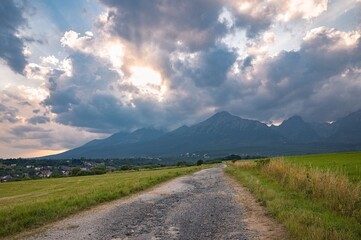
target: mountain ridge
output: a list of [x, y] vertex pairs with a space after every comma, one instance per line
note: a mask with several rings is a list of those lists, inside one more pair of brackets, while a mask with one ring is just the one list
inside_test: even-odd
[[299, 116], [293, 116], [283, 121], [281, 125], [270, 127], [256, 120], [248, 120], [231, 114], [225, 111], [219, 112], [205, 120], [191, 126], [182, 126], [172, 131], [168, 132], [151, 128], [143, 128], [130, 132], [118, 132], [105, 139], [93, 140], [79, 147], [56, 155], [46, 156], [41, 158], [59, 159], [76, 158], [109, 158], [142, 157], [179, 156], [191, 152], [208, 154], [212, 153], [223, 154], [231, 153], [246, 154], [258, 154], [277, 155], [291, 153], [300, 154], [333, 151], [344, 151], [350, 149], [361, 149], [361, 110], [340, 119], [334, 123], [326, 126], [331, 129], [329, 136], [319, 134], [324, 126], [306, 122]]
[[286, 138], [295, 143], [300, 143], [315, 142], [320, 141], [320, 137], [312, 127], [311, 124], [305, 122], [300, 116], [296, 115], [295, 115], [282, 122], [282, 124], [277, 127], [273, 127], [276, 131]]

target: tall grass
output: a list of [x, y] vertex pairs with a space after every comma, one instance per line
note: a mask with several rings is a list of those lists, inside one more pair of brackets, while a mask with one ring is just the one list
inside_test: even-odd
[[28, 229], [37, 227], [53, 221], [55, 221], [80, 211], [84, 210], [101, 203], [119, 198], [137, 192], [178, 176], [191, 173], [206, 167], [189, 167], [146, 171], [128, 172], [108, 174], [103, 175], [65, 178], [14, 182], [0, 184], [0, 239], [22, 231]]
[[329, 170], [323, 171], [317, 168], [309, 168], [286, 162], [283, 158], [273, 160], [268, 163], [258, 168], [264, 175], [269, 176], [277, 180], [282, 186], [301, 193], [314, 200], [321, 201], [324, 205], [333, 210], [338, 212], [343, 215], [356, 218], [357, 220], [361, 222], [361, 182], [353, 183], [345, 175]]
[[325, 169], [321, 170], [315, 167], [309, 167], [293, 164], [281, 158], [276, 159], [240, 162], [234, 164], [229, 164], [226, 172], [233, 176], [252, 191], [257, 197], [261, 204], [265, 205], [271, 214], [286, 226], [295, 239], [361, 239], [361, 212], [360, 208], [361, 192], [360, 182], [352, 182], [345, 175]]

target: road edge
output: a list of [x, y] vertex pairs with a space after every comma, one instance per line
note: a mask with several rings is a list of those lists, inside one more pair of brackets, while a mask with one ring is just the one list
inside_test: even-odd
[[243, 207], [245, 211], [245, 215], [243, 221], [247, 228], [249, 230], [255, 233], [256, 235], [255, 239], [262, 240], [284, 240], [291, 239], [289, 232], [286, 230], [285, 226], [280, 223], [269, 215], [268, 211], [258, 202], [256, 198], [249, 189], [245, 187], [238, 181], [230, 175], [226, 173], [223, 168], [223, 173], [225, 178], [229, 183], [235, 191], [236, 195], [235, 197], [238, 203]]

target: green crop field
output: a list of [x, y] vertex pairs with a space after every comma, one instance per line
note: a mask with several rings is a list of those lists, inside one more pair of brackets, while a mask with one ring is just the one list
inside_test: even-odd
[[181, 175], [188, 174], [207, 167], [208, 166], [199, 166], [154, 170], [129, 172], [115, 173], [93, 176], [74, 177], [14, 182], [4, 183], [0, 184], [0, 238], [8, 236], [30, 228], [34, 228], [65, 217], [69, 215], [91, 207], [103, 202], [113, 200], [150, 187], [156, 184]]
[[348, 176], [350, 180], [354, 182], [361, 181], [361, 152], [349, 152], [347, 153], [338, 153], [326, 154], [310, 155], [300, 156], [286, 157], [286, 159], [294, 163], [299, 164], [306, 166], [318, 168], [322, 170], [328, 170], [335, 171]]
[[248, 161], [238, 161], [234, 163], [229, 163], [225, 171], [252, 191], [261, 204], [265, 206], [271, 215], [286, 226], [294, 239], [361, 239], [361, 176], [360, 172], [361, 162], [361, 152], [339, 153], [286, 157]]

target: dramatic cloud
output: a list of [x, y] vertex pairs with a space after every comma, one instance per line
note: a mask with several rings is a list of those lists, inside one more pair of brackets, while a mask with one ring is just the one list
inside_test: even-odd
[[[216, 37], [226, 31], [226, 27], [218, 21], [218, 16], [223, 4], [219, 1], [210, 1], [202, 0], [180, 3], [174, 0], [160, 1], [151, 2], [146, 0], [136, 1], [122, 1], [102, 0], [110, 9], [106, 16], [102, 18], [100, 23], [106, 26], [112, 31], [129, 42], [139, 47], [144, 44], [149, 46], [153, 43], [165, 49], [172, 49], [176, 47], [178, 41], [183, 43], [192, 50], [202, 48], [213, 45]], [[146, 49], [140, 49], [141, 51]]]
[[[109, 68], [109, 64], [94, 56], [78, 52], [74, 53], [67, 59], [71, 62], [72, 70], [67, 74], [62, 70], [53, 71], [49, 76], [49, 86], [50, 94], [43, 102], [44, 105], [50, 107], [51, 112], [57, 114], [56, 120], [62, 124], [94, 128], [106, 128], [109, 124], [107, 121], [113, 122], [112, 118], [104, 121], [98, 117], [108, 111], [107, 117], [115, 113], [120, 106], [118, 106], [118, 100], [111, 95], [112, 88], [112, 84], [116, 84], [118, 78], [118, 74]], [[98, 98], [103, 95], [107, 96], [109, 94], [109, 98]], [[96, 126], [91, 124], [96, 122]]]
[[[217, 110], [227, 109], [239, 114], [265, 121], [281, 119], [295, 113], [309, 117], [316, 112], [306, 107], [307, 103], [303, 96], [311, 96], [320, 83], [340, 74], [345, 68], [345, 59], [337, 58], [340, 62], [337, 68], [333, 66], [332, 72], [327, 72], [327, 67], [322, 67], [320, 57], [330, 60], [333, 56], [310, 49], [317, 46], [316, 41], [320, 41], [319, 48], [329, 49], [337, 46], [325, 40], [312, 39], [312, 34], [316, 34], [314, 30], [306, 34], [298, 51], [281, 52], [272, 58], [268, 52], [276, 40], [275, 33], [270, 30], [272, 24], [278, 21], [287, 22], [297, 19], [309, 20], [318, 16], [327, 10], [327, 1], [300, 1], [292, 0], [281, 4], [276, 1], [249, 1], [238, 2], [221, 0], [210, 3], [206, 1], [195, 1], [181, 4], [171, 0], [152, 2], [147, 1], [135, 2], [102, 0], [109, 9], [98, 18], [96, 31], [83, 34], [68, 30], [60, 40], [62, 46], [70, 52], [68, 59], [72, 68], [65, 78], [63, 73], [55, 72], [57, 76], [50, 76], [49, 81], [50, 96], [43, 102], [56, 116], [56, 121], [62, 124], [87, 128], [93, 131], [110, 131], [132, 129], [147, 125], [171, 127], [186, 122], [183, 115], [191, 115], [195, 121]], [[356, 31], [353, 36], [344, 36], [340, 43], [358, 39]], [[50, 56], [42, 61], [57, 65], [59, 60]], [[243, 31], [245, 35], [244, 42], [233, 41]], [[315, 115], [312, 120], [326, 120]], [[327, 118], [334, 117], [338, 114], [329, 114]]]
[[23, 27], [27, 24], [22, 12], [24, 10], [14, 2], [16, 1], [9, 0], [5, 0], [0, 2], [0, 58], [4, 60], [7, 65], [15, 72], [22, 74], [27, 62], [24, 52], [24, 44], [25, 40], [19, 37], [19, 28]]
[[[33, 3], [36, 9], [31, 18], [24, 19], [25, 8], [19, 5], [22, 1], [7, 1], [0, 2], [0, 57], [13, 71], [22, 75], [12, 73], [7, 67], [0, 68], [3, 84], [0, 88], [0, 149], [16, 149], [16, 143], [24, 149], [62, 149], [75, 147], [93, 138], [100, 138], [117, 131], [128, 131], [147, 126], [170, 129], [186, 124], [193, 124], [218, 111], [226, 110], [243, 117], [260, 120], [268, 123], [281, 121], [295, 114], [299, 115], [310, 121], [331, 121], [361, 108], [361, 18], [356, 14], [361, 8], [361, 1], [293, 0], [282, 1], [270, 0], [197, 0], [193, 1], [157, 0], [153, 1], [145, 0], [132, 1], [102, 0], [97, 1], [79, 0], [75, 9], [63, 4], [61, 11], [45, 3]], [[87, 16], [79, 6], [84, 6], [93, 13]], [[72, 138], [74, 130], [78, 133], [76, 139]], [[34, 41], [37, 37], [44, 41]]]
[[259, 81], [257, 86], [253, 90], [254, 97], [248, 99], [249, 108], [255, 108], [262, 112], [253, 113], [251, 109], [246, 110], [251, 115], [258, 118], [269, 119], [273, 117], [281, 119], [294, 114], [299, 114], [311, 120], [324, 121], [331, 120], [361, 108], [361, 104], [358, 97], [355, 92], [361, 91], [360, 77], [361, 61], [361, 37], [360, 32], [355, 31], [347, 32], [321, 27], [312, 30], [305, 35], [299, 51], [285, 51], [273, 58], [267, 58], [257, 64], [252, 66], [251, 72], [253, 81]]
[[[230, 68], [233, 64], [236, 59], [236, 54], [226, 49], [217, 48], [219, 49], [211, 49], [208, 51], [199, 53], [195, 58], [195, 60], [190, 62], [190, 63], [179, 61], [180, 63], [177, 67], [179, 72], [180, 69], [182, 78], [188, 77], [193, 80], [196, 86], [201, 87], [209, 86], [213, 87], [217, 87], [221, 85], [227, 78], [227, 74]], [[217, 68], [213, 67], [217, 65]]]

